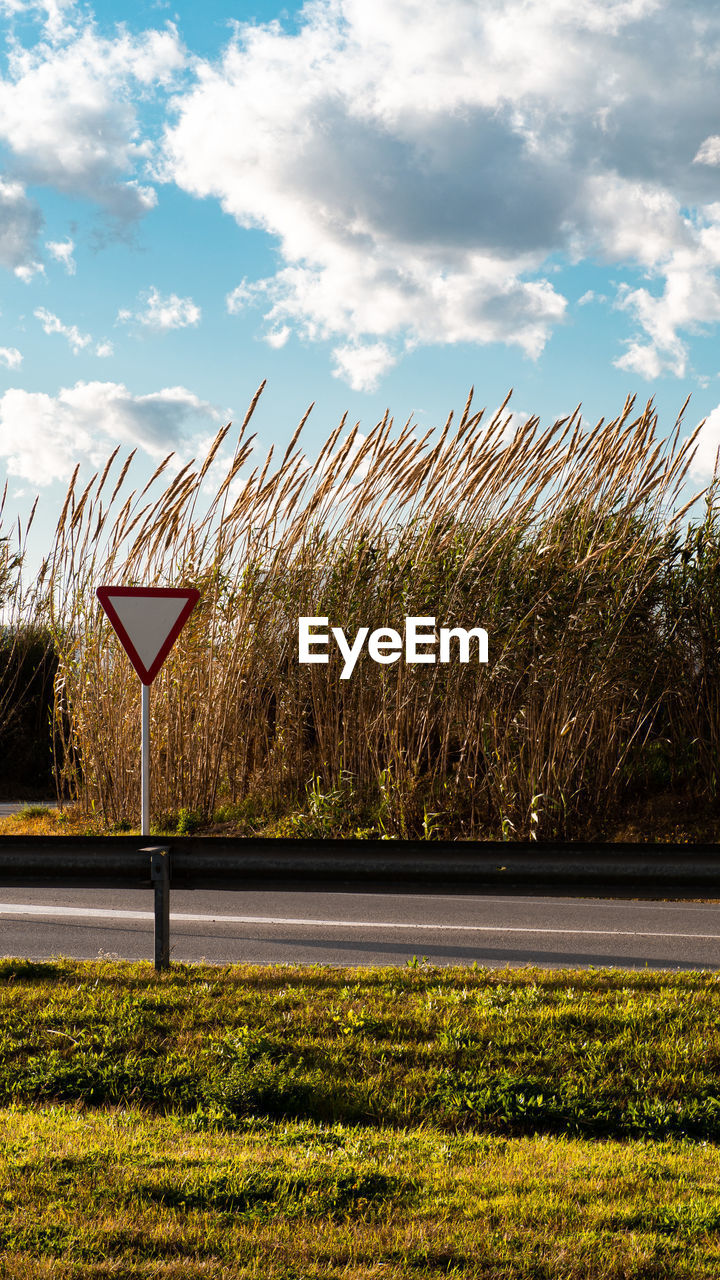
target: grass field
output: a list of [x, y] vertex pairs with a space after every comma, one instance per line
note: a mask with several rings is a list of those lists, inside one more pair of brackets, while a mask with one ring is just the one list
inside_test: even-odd
[[669, 1277], [717, 1277], [720, 1270], [720, 1190], [716, 1147], [684, 1143], [591, 1141], [536, 1137], [507, 1140], [491, 1136], [292, 1122], [248, 1121], [240, 1130], [203, 1129], [190, 1117], [155, 1117], [134, 1110], [80, 1111], [58, 1108], [0, 1111], [1, 1273], [26, 1280], [47, 1277], [245, 1277], [302, 1280], [319, 1277], [367, 1280], [377, 1277], [557, 1277], [587, 1280]]
[[179, 966], [158, 977], [147, 964], [4, 961], [0, 967], [0, 1275], [10, 1277], [268, 1277], [289, 1280], [317, 1277], [531, 1277], [535, 1280], [717, 1276], [720, 1272], [720, 981], [714, 973], [441, 969], [414, 962], [401, 970]]
[[50, 963], [4, 960], [0, 966], [0, 1104], [62, 1100], [91, 1105], [144, 1105], [159, 1113], [205, 1113], [229, 1126], [250, 1117], [413, 1127], [430, 1124], [450, 1132], [472, 1130], [516, 1135], [543, 1132], [579, 1136], [720, 1139], [720, 977], [713, 973], [452, 969], [415, 963], [402, 969], [338, 969], [316, 966], [233, 966], [226, 969], [177, 965], [159, 978], [147, 964], [61, 961]]

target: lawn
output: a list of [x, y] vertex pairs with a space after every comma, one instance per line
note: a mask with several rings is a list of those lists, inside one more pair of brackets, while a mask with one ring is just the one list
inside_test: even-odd
[[25, 1279], [112, 1277], [247, 1277], [277, 1279], [408, 1277], [555, 1277], [576, 1280], [717, 1276], [720, 1270], [720, 1189], [716, 1148], [705, 1144], [641, 1141], [626, 1143], [543, 1137], [509, 1139], [475, 1134], [449, 1135], [432, 1128], [411, 1130], [250, 1120], [232, 1132], [189, 1117], [159, 1117], [125, 1109], [80, 1111], [61, 1106], [44, 1109], [9, 1109], [0, 1113], [1, 1274]]
[[448, 1132], [477, 1131], [507, 1135], [550, 1133], [574, 1136], [720, 1139], [720, 977], [715, 973], [453, 969], [413, 963], [402, 969], [337, 969], [324, 967], [176, 965], [160, 977], [146, 964], [59, 961], [54, 963], [0, 960], [0, 1105], [61, 1100], [93, 1105], [147, 1106], [159, 1114], [205, 1110], [222, 1115], [228, 1125], [251, 1116], [415, 1128], [430, 1124]]
[[399, 969], [178, 966], [158, 976], [147, 964], [3, 961], [0, 968], [0, 1275], [10, 1277], [279, 1277], [523, 1277], [547, 1280], [712, 1276], [720, 1275], [720, 981], [714, 973], [441, 969], [418, 963]]

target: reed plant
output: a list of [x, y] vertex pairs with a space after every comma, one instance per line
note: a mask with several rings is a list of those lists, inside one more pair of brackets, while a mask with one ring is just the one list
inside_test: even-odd
[[[544, 429], [536, 416], [518, 425], [506, 401], [490, 420], [467, 399], [462, 415], [421, 436], [411, 421], [397, 430], [389, 413], [366, 435], [343, 419], [313, 459], [302, 448], [307, 412], [278, 460], [273, 449], [257, 463], [251, 424], [261, 385], [235, 438], [223, 426], [205, 458], [177, 469], [170, 454], [140, 491], [132, 487], [133, 457], [115, 453], [83, 489], [73, 475], [52, 545], [35, 585], [35, 610], [52, 627], [59, 664], [54, 690], [57, 787], [111, 824], [134, 818], [139, 806], [139, 685], [94, 596], [98, 584], [198, 586], [202, 597], [152, 689], [152, 791], [156, 813], [183, 810], [208, 819], [219, 805], [262, 797], [279, 812], [331, 794], [338, 814], [391, 837], [425, 836], [539, 838], [582, 834], [589, 816], [612, 811], [660, 752], [670, 772], [686, 767], [705, 794], [714, 795], [720, 722], [716, 633], [720, 612], [720, 529], [712, 486], [704, 519], [686, 533], [686, 482], [695, 436], [681, 442], [682, 411], [669, 437], [661, 436], [652, 402], [638, 415], [631, 397], [616, 418], [589, 429], [578, 411]], [[485, 627], [489, 638], [489, 663], [378, 666], [364, 653], [349, 680], [340, 680], [341, 659], [331, 651], [328, 666], [298, 663], [298, 617], [325, 616], [352, 637], [359, 626], [402, 628], [406, 615], [435, 616], [438, 626]]]

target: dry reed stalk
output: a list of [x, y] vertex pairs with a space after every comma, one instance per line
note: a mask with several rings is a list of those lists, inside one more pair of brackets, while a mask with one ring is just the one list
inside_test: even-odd
[[[312, 463], [299, 448], [308, 408], [272, 472], [273, 451], [243, 480], [254, 438], [246, 435], [262, 386], [251, 401], [230, 462], [220, 462], [229, 427], [222, 427], [199, 466], [189, 461], [158, 491], [170, 454], [139, 493], [122, 498], [133, 455], [125, 460], [106, 508], [99, 501], [118, 451], [76, 499], [73, 474], [42, 587], [60, 655], [57, 689], [58, 779], [111, 823], [131, 819], [138, 805], [137, 690], [129, 667], [94, 600], [99, 581], [198, 583], [203, 598], [160, 675], [153, 699], [153, 786], [158, 810], [192, 809], [209, 815], [219, 798], [265, 794], [277, 803], [302, 795], [309, 777], [352, 794], [348, 806], [370, 805], [389, 834], [421, 833], [429, 807], [454, 834], [505, 831], [516, 836], [575, 832], [591, 797], [617, 804], [635, 755], [666, 711], [662, 675], [669, 641], [685, 633], [666, 619], [668, 540], [678, 525], [677, 504], [694, 442], [679, 443], [681, 412], [668, 442], [658, 438], [656, 413], [650, 404], [635, 418], [630, 397], [617, 417], [588, 431], [578, 410], [543, 429], [533, 416], [510, 435], [506, 400], [488, 424], [472, 407], [472, 390], [456, 427], [451, 413], [440, 430], [418, 437], [410, 420], [395, 434], [389, 412], [361, 441], [344, 416]], [[364, 655], [351, 681], [340, 681], [337, 656], [325, 667], [297, 665], [297, 618], [305, 612], [324, 616], [351, 633], [360, 625], [400, 627], [407, 614], [433, 615], [441, 625], [485, 626], [490, 638], [489, 666], [376, 666]], [[691, 713], [674, 702], [672, 714], [687, 732]], [[202, 489], [224, 467], [209, 498]]]

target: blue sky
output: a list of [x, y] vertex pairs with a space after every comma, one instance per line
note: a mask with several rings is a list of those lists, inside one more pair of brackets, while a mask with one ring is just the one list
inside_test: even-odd
[[697, 480], [708, 479], [720, 437], [720, 12], [694, 0], [317, 0], [304, 7], [269, 3], [97, 4], [0, 0], [4, 52], [0, 66], [0, 476], [9, 480], [11, 515], [42, 492], [38, 536], [45, 537], [76, 461], [87, 476], [117, 443], [139, 449], [137, 467], [147, 470], [172, 448], [184, 462], [229, 418], [239, 421], [259, 382], [268, 379], [256, 422], [263, 444], [286, 441], [311, 400], [316, 402], [305, 441], [311, 452], [347, 412], [369, 430], [388, 408], [400, 424], [413, 414], [423, 430], [461, 408], [472, 383], [478, 404], [494, 409], [513, 386], [512, 407], [547, 421], [582, 405], [588, 423], [619, 413], [627, 394], [654, 399], [667, 432], [689, 392], [688, 430], [707, 417], [695, 468]]

